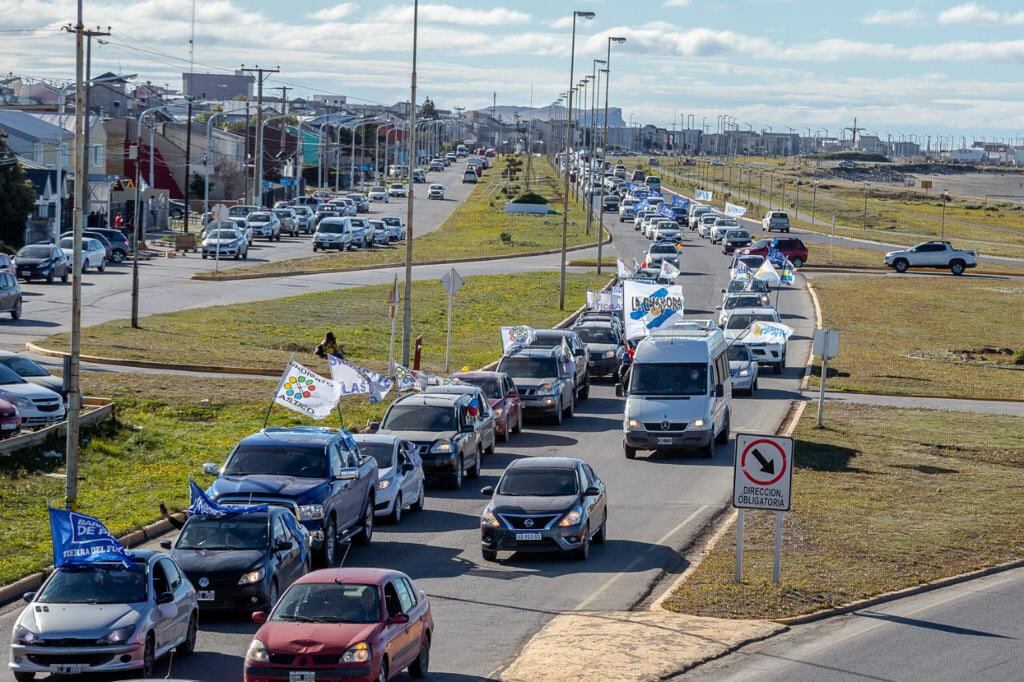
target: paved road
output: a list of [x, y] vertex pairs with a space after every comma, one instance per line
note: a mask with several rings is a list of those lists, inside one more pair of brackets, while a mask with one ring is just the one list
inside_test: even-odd
[[[677, 552], [695, 538], [709, 519], [726, 504], [731, 482], [732, 444], [718, 447], [713, 460], [643, 455], [633, 462], [623, 458], [620, 439], [622, 407], [610, 385], [601, 385], [578, 407], [577, 416], [559, 427], [529, 423], [526, 432], [485, 460], [481, 480], [459, 492], [431, 490], [426, 511], [407, 516], [399, 527], [381, 527], [371, 548], [354, 548], [346, 564], [395, 567], [411, 574], [432, 598], [437, 629], [432, 657], [433, 679], [462, 681], [485, 678], [502, 667], [545, 622], [557, 613], [577, 609], [626, 609], [645, 600], [657, 584], [685, 568]], [[485, 502], [476, 488], [494, 483], [507, 463], [518, 457], [555, 454], [581, 456], [610, 484], [610, 542], [596, 548], [587, 564], [567, 559], [510, 557], [499, 563], [484, 563], [480, 557], [478, 516]], [[800, 284], [781, 293], [779, 305], [788, 323], [797, 330], [788, 355], [792, 364], [781, 377], [763, 376], [758, 396], [734, 401], [733, 431], [771, 432], [779, 425], [793, 399], [799, 399], [799, 384], [814, 319], [807, 293]], [[254, 627], [243, 619], [204, 622], [197, 656], [175, 663], [174, 676], [204, 679], [236, 679]], [[681, 279], [691, 317], [712, 317], [727, 278], [727, 258], [716, 248], [693, 236], [684, 249]], [[627, 260], [641, 257], [647, 244], [628, 224], [610, 223], [616, 238], [614, 249]], [[479, 264], [480, 270], [493, 272], [539, 266], [558, 267], [550, 257]], [[14, 613], [0, 615], [0, 657], [5, 654]], [[320, 286], [361, 273], [348, 273], [329, 279], [303, 278], [297, 285]], [[255, 282], [219, 283], [226, 298]], [[386, 281], [390, 274], [370, 273]], [[418, 277], [430, 269], [417, 267]]]
[[997, 681], [1022, 679], [1024, 626], [1024, 569], [1018, 569], [878, 606], [817, 623], [794, 627], [791, 631], [760, 644], [752, 645], [720, 660], [698, 668], [683, 676], [686, 680], [781, 682], [807, 681], [920, 680], [935, 681], [948, 680]]
[[[330, 277], [243, 281], [230, 286], [223, 282], [204, 282], [190, 279], [195, 272], [213, 272], [214, 263], [193, 253], [183, 257], [161, 258], [140, 262], [140, 315], [205, 306], [279, 297], [334, 287], [350, 282], [361, 284], [390, 281], [392, 273], [383, 278], [357, 273]], [[5, 319], [0, 325], [0, 349], [21, 350], [26, 343], [67, 329], [70, 323], [69, 315], [71, 292], [70, 285], [33, 283], [22, 285], [25, 301], [23, 318], [17, 322]], [[105, 273], [88, 272], [83, 279], [83, 325], [88, 326], [111, 320], [129, 317], [131, 308], [132, 269], [130, 263], [108, 267]], [[461, 184], [462, 166], [451, 165], [442, 173], [428, 173], [428, 183], [438, 182], [447, 186], [446, 201], [426, 200], [426, 184], [416, 185], [415, 226], [417, 236], [434, 231], [468, 194], [472, 186]], [[284, 236], [280, 242], [255, 241], [248, 262], [270, 262], [312, 255], [311, 236], [303, 235], [295, 238]], [[370, 216], [395, 215], [406, 218], [406, 202], [396, 198], [387, 204], [372, 202]], [[221, 262], [222, 271], [236, 262]]]

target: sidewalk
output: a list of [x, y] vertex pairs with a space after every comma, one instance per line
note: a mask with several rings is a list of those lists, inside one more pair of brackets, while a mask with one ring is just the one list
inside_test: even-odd
[[[882, 405], [905, 408], [915, 408], [986, 414], [997, 414], [1024, 417], [1024, 402], [972, 400], [949, 398], [865, 394], [826, 390], [825, 396], [828, 401], [846, 402], [863, 404]], [[819, 394], [817, 390], [805, 390], [802, 395], [809, 401], [816, 401]]]

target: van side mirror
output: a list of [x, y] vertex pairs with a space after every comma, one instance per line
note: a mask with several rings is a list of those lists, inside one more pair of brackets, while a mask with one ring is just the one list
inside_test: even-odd
[[724, 397], [725, 393], [724, 389], [724, 385], [718, 383], [715, 387], [715, 397], [720, 398]]
[[218, 476], [220, 472], [219, 467], [216, 463], [204, 463], [202, 469], [205, 474], [213, 476]]
[[169, 550], [172, 548], [172, 542], [169, 540], [163, 540], [160, 542], [160, 546], [162, 549]]
[[494, 486], [484, 486], [481, 490], [481, 495], [489, 497], [493, 495], [494, 491]]
[[380, 428], [380, 422], [370, 422], [367, 430], [371, 433], [376, 433]]
[[251, 619], [253, 623], [260, 625], [264, 624], [267, 620], [267, 616], [266, 612], [262, 611], [258, 611], [251, 614]]
[[616, 397], [625, 397], [625, 389], [622, 383], [620, 382], [615, 384], [615, 393]]

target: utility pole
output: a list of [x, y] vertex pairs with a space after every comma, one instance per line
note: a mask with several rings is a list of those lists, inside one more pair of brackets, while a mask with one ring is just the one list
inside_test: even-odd
[[850, 131], [852, 135], [851, 142], [851, 149], [856, 148], [856, 138], [858, 133], [863, 131], [866, 129], [857, 126], [857, 118], [855, 117], [852, 127], [844, 128], [843, 130]]
[[[187, 99], [186, 147], [185, 148], [185, 170], [184, 195], [183, 228], [184, 233], [189, 233], [190, 207], [191, 163], [192, 114], [193, 102], [196, 98], [190, 95]], [[201, 97], [205, 99], [205, 92]]]
[[281, 92], [282, 105], [281, 114], [285, 116], [284, 122], [281, 127], [280, 142], [280, 149], [283, 153], [286, 143], [286, 128], [289, 103], [287, 97], [288, 90], [293, 89], [287, 86], [279, 86], [281, 87], [269, 88], [273, 90], [280, 90]]
[[262, 119], [263, 85], [268, 76], [280, 72], [280, 68], [268, 69], [261, 68], [257, 65], [252, 68], [246, 68], [243, 63], [241, 72], [256, 74], [257, 90], [256, 135], [256, 142], [254, 162], [253, 199], [258, 206], [263, 207], [262, 183], [263, 179], [263, 134]]
[[406, 245], [403, 320], [403, 365], [408, 367], [410, 356], [411, 319], [412, 269], [414, 228], [413, 222], [414, 214], [414, 204], [413, 200], [415, 183], [411, 182], [411, 171], [414, 163], [413, 156], [415, 149], [416, 89], [417, 42], [418, 38], [418, 0], [414, 0], [413, 47], [412, 53], [411, 86], [409, 117], [409, 161], [410, 181], [408, 185], [407, 206]]
[[[89, 119], [91, 104], [91, 54], [92, 36], [110, 36], [109, 25], [105, 32], [99, 27], [93, 30], [87, 30], [83, 32], [87, 40], [86, 47], [85, 72], [85, 82], [86, 86], [83, 129], [84, 141], [83, 146], [85, 151], [86, 161], [84, 167], [86, 171], [85, 181], [87, 188], [90, 150], [90, 130]], [[87, 197], [83, 210], [84, 215], [88, 214], [89, 199]]]

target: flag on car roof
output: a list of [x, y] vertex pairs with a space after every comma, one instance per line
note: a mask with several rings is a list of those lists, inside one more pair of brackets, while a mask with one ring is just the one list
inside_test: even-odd
[[773, 245], [769, 247], [767, 258], [772, 264], [778, 267], [783, 267], [787, 260], [787, 256]]
[[631, 277], [632, 273], [623, 261], [619, 258], [617, 258], [617, 275], [619, 279], [627, 279]]
[[130, 568], [133, 567], [132, 555], [117, 538], [112, 535], [101, 521], [84, 513], [48, 508], [55, 567], [116, 562]]
[[670, 263], [666, 258], [661, 261], [661, 268], [658, 276], [662, 278], [674, 279], [680, 276], [681, 272], [674, 264]]
[[266, 512], [269, 508], [267, 504], [245, 505], [223, 505], [212, 499], [198, 486], [190, 475], [189, 479], [190, 497], [190, 505], [187, 512], [191, 515], [218, 518], [235, 515]]
[[794, 332], [792, 328], [786, 325], [779, 323], [758, 321], [751, 325], [748, 333], [744, 337], [745, 343], [785, 343]]
[[536, 338], [534, 329], [528, 326], [522, 325], [515, 326], [504, 326], [500, 328], [503, 349], [503, 353], [507, 354], [532, 343]]
[[778, 273], [769, 260], [765, 260], [754, 274], [754, 278], [765, 282], [770, 285], [779, 285], [781, 282], [781, 278]]

